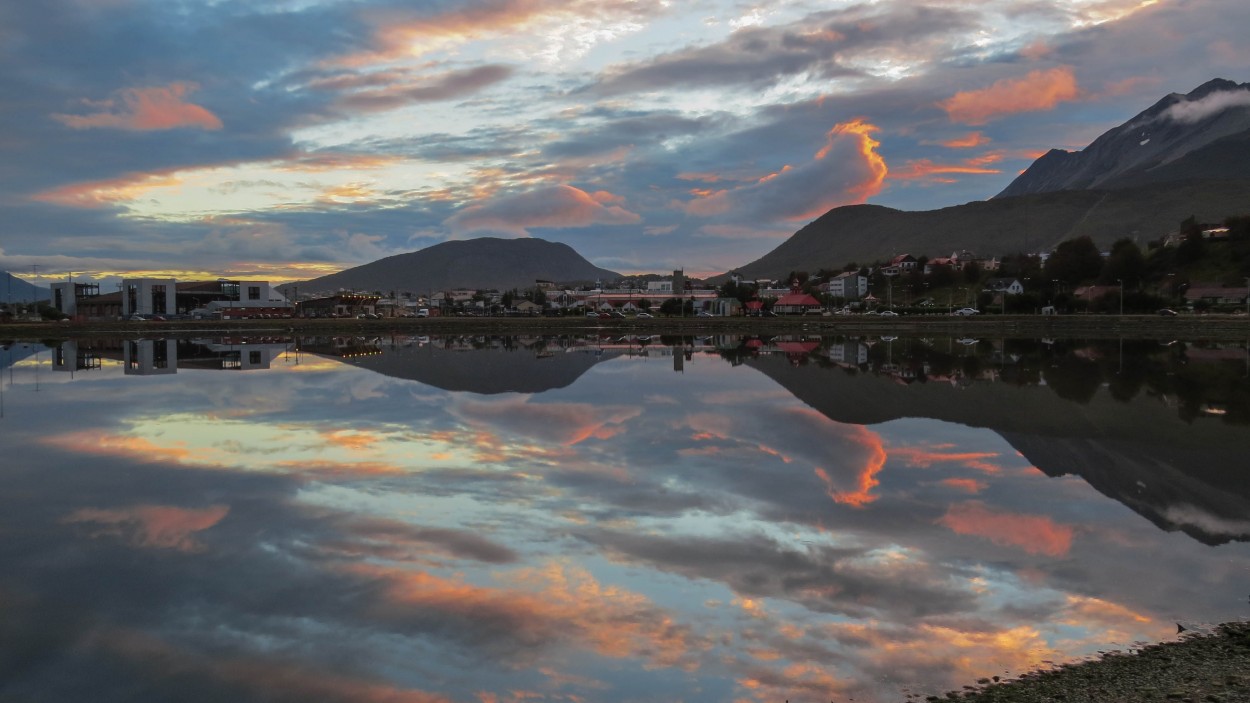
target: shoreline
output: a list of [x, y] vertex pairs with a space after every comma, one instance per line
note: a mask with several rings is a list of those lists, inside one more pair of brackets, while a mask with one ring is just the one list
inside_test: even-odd
[[139, 337], [155, 334], [174, 336], [215, 335], [262, 335], [283, 334], [328, 335], [408, 334], [419, 335], [495, 334], [650, 334], [705, 335], [718, 334], [773, 335], [796, 334], [821, 335], [891, 334], [901, 336], [951, 335], [977, 337], [1113, 339], [1175, 339], [1229, 341], [1250, 339], [1250, 317], [1234, 315], [1187, 315], [1169, 318], [1152, 315], [991, 316], [961, 317], [937, 315], [894, 318], [802, 316], [767, 318], [669, 318], [601, 320], [577, 317], [473, 317], [385, 318], [380, 320], [296, 318], [230, 321], [104, 322], [15, 322], [0, 324], [0, 339], [54, 339], [93, 336]]
[[1144, 646], [1129, 652], [1109, 652], [1095, 659], [1061, 665], [1049, 670], [1036, 670], [1011, 680], [996, 681], [985, 679], [943, 695], [908, 695], [908, 702], [921, 700], [930, 703], [958, 700], [974, 703], [1141, 703], [1174, 701], [1180, 703], [1237, 703], [1250, 701], [1250, 622], [1231, 622], [1216, 627], [1213, 632]]

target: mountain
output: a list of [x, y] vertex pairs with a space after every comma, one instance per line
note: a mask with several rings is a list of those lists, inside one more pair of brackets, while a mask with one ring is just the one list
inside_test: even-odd
[[[942, 256], [965, 250], [987, 256], [1051, 249], [1063, 240], [1086, 235], [1102, 246], [1127, 236], [1142, 244], [1177, 230], [1180, 222], [1193, 215], [1199, 222], [1219, 222], [1232, 215], [1250, 214], [1250, 85], [1215, 78], [1185, 95], [1171, 94], [1117, 128], [1108, 131], [1081, 152], [1053, 150], [1038, 159], [1005, 190], [992, 199], [931, 211], [904, 211], [871, 205], [837, 207], [804, 227], [764, 257], [735, 269], [746, 278], [779, 278], [794, 270], [838, 269], [850, 262], [865, 264], [903, 254]], [[710, 279], [719, 283], [726, 275]]]
[[1197, 177], [1208, 179], [1246, 179], [1250, 173], [1245, 157], [1250, 151], [1250, 84], [1240, 84], [1222, 79], [1213, 79], [1185, 95], [1175, 93], [1165, 97], [1124, 124], [1105, 133], [1078, 153], [1054, 149], [1037, 160], [996, 197], [1000, 198], [1066, 190], [1111, 189]]
[[0, 302], [7, 303], [25, 303], [35, 301], [48, 301], [51, 296], [50, 289], [36, 286], [7, 272], [0, 272]]
[[[846, 206], [833, 209], [807, 225], [762, 258], [734, 269], [747, 278], [779, 278], [794, 270], [814, 272], [821, 268], [838, 269], [850, 262], [865, 264], [904, 253], [942, 257], [964, 250], [990, 256], [1051, 249], [1064, 240], [1087, 235], [1102, 246], [1127, 236], [1142, 244], [1177, 230], [1180, 222], [1191, 215], [1203, 222], [1219, 222], [1231, 215], [1250, 213], [1250, 176], [1245, 180], [1206, 181], [1198, 180], [1151, 184], [1119, 190], [1064, 191], [978, 201], [934, 211], [903, 211], [875, 205]], [[718, 283], [724, 276], [711, 278]]]
[[511, 239], [479, 238], [470, 240], [445, 242], [419, 251], [397, 255], [312, 280], [280, 286], [285, 294], [295, 287], [307, 292], [333, 292], [342, 289], [356, 290], [405, 291], [421, 293], [458, 288], [507, 290], [533, 287], [536, 280], [564, 282], [620, 279], [620, 274], [596, 267], [567, 245], [534, 238]]

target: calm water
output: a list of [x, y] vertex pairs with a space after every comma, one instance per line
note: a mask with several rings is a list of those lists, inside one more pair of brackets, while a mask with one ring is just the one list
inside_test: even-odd
[[861, 338], [484, 338], [276, 339], [9, 344], [0, 356], [0, 699], [7, 701], [376, 701], [490, 703], [529, 701], [893, 701], [1175, 635], [1177, 622], [1208, 623], [1250, 617], [1250, 364], [1244, 344]]

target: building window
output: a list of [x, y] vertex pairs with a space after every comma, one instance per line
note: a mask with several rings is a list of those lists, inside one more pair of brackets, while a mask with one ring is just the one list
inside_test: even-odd
[[261, 291], [260, 286], [248, 286], [248, 300], [259, 300], [261, 296]]
[[221, 287], [221, 293], [226, 300], [231, 300], [235, 301], [239, 300], [240, 288], [239, 283], [229, 282], [222, 282]]
[[254, 366], [261, 365], [261, 351], [249, 350], [249, 363]]
[[151, 309], [153, 314], [163, 314], [167, 313], [166, 298], [166, 285], [153, 285], [151, 288]]

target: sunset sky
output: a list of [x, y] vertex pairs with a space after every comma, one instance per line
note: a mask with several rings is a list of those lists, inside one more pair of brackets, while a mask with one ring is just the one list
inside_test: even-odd
[[830, 207], [865, 202], [912, 210], [933, 209], [991, 197], [1048, 148], [1078, 149], [1171, 92], [1185, 93], [1216, 76], [1244, 83], [1250, 73], [1250, 54], [1243, 47], [1250, 5], [1230, 0], [879, 0], [874, 2], [686, 0], [16, 0], [0, 5], [0, 268], [39, 282], [138, 275], [305, 279], [454, 239], [529, 236], [567, 243], [597, 265], [625, 273], [684, 269], [695, 275], [718, 273], [757, 258]]

